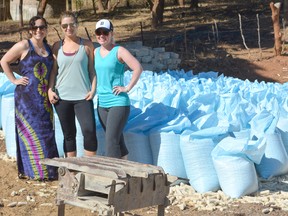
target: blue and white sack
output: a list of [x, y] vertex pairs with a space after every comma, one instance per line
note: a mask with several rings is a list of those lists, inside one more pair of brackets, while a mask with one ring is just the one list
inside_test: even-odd
[[128, 132], [124, 133], [124, 141], [125, 139], [126, 146], [129, 152], [128, 156], [128, 160], [129, 160], [146, 164], [153, 164], [153, 161], [151, 148], [148, 136], [142, 133], [137, 133]]
[[182, 133], [180, 137], [180, 146], [183, 157], [186, 173], [189, 180], [190, 185], [198, 192], [202, 193], [210, 191], [216, 191], [220, 189], [218, 178], [213, 162], [211, 155], [211, 153], [215, 146], [215, 144], [212, 137], [193, 137], [193, 132], [188, 130]]
[[280, 135], [279, 131], [275, 131], [274, 133], [265, 134], [266, 141], [267, 143], [264, 156], [259, 164], [256, 164], [256, 169], [259, 176], [263, 178], [268, 179], [275, 176], [286, 174], [288, 173], [288, 156], [282, 141], [281, 135]]
[[183, 159], [182, 154], [180, 148], [180, 135], [173, 132], [159, 132], [155, 131], [149, 135], [149, 137], [153, 158], [153, 164], [162, 167], [166, 173], [183, 178], [187, 177], [186, 173]]
[[245, 195], [248, 195], [258, 190], [258, 180], [256, 171], [254, 163], [259, 163], [264, 153], [266, 145], [266, 140], [263, 138], [259, 139], [255, 138], [255, 140], [247, 138], [239, 139], [232, 137], [226, 137], [216, 146], [212, 152], [212, 158], [222, 191], [227, 195], [233, 198], [238, 198]]

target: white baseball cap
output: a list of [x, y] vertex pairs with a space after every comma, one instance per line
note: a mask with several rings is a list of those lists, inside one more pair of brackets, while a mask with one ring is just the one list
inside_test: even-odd
[[109, 20], [105, 19], [103, 19], [99, 20], [96, 24], [96, 30], [100, 28], [103, 28], [109, 31], [113, 31], [113, 26], [111, 22]]

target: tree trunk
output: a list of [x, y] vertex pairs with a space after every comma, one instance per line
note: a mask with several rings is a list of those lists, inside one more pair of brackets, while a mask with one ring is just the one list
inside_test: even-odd
[[180, 7], [184, 7], [184, 2], [186, 1], [182, 0], [178, 0], [179, 5]]
[[153, 4], [152, 0], [146, 0], [146, 2], [149, 7], [149, 8], [151, 12], [153, 8]]
[[12, 17], [10, 11], [10, 0], [5, 0], [3, 1], [4, 5], [4, 10], [2, 15], [0, 15], [0, 17], [4, 18], [0, 21], [4, 21], [8, 19], [12, 19]]
[[102, 2], [102, 0], [97, 0], [98, 13], [99, 12], [101, 12], [99, 13], [104, 12], [104, 8]]
[[97, 12], [96, 13], [96, 9], [95, 0], [92, 0], [93, 9], [95, 16]]
[[77, 5], [77, 1], [75, 0], [71, 0], [71, 10], [74, 11], [78, 10]]
[[71, 5], [69, 4], [69, 0], [66, 0], [66, 10], [68, 10], [66, 11], [71, 10]]
[[43, 18], [44, 15], [47, 3], [47, 0], [40, 0], [39, 3], [37, 10], [37, 16], [42, 16]]
[[108, 0], [107, 1], [105, 5], [105, 9], [106, 8], [109, 13], [112, 7], [111, 2], [112, 1]]
[[151, 25], [154, 30], [158, 25], [158, 24], [162, 24], [163, 22], [164, 5], [165, 0], [154, 0], [152, 9], [151, 14], [152, 12], [152, 20]]
[[19, 5], [19, 11], [20, 23], [20, 27], [23, 27], [24, 26], [23, 21], [23, 0], [20, 0]]
[[131, 8], [130, 3], [130, 1], [128, 0], [125, 1], [126, 8]]
[[284, 15], [285, 24], [285, 28], [288, 24], [288, 0], [284, 0], [284, 7], [283, 5], [284, 9], [283, 11], [284, 11], [283, 17]]
[[[108, 8], [108, 4], [110, 4], [110, 0], [106, 0], [104, 3], [104, 10], [106, 8], [107, 9]], [[103, 6], [103, 3], [102, 4]]]
[[191, 0], [190, 4], [190, 8], [198, 8], [199, 6], [198, 7], [199, 0]]
[[112, 6], [110, 1], [109, 0], [108, 7], [108, 12], [114, 11], [116, 7], [117, 7], [120, 2], [120, 0], [117, 0]]
[[274, 54], [277, 56], [281, 55], [282, 50], [281, 41], [281, 37], [280, 26], [279, 22], [280, 8], [281, 4], [279, 3], [274, 4], [272, 1], [270, 4], [270, 6], [272, 13], [272, 17], [274, 33], [274, 41], [275, 39], [274, 46]]

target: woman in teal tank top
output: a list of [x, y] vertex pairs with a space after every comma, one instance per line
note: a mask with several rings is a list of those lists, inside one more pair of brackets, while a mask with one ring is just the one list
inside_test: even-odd
[[[98, 105], [97, 111], [100, 122], [105, 132], [105, 155], [111, 157], [127, 159], [128, 152], [124, 140], [123, 131], [128, 119], [130, 111], [130, 102], [128, 92], [132, 89], [139, 79], [142, 72], [142, 67], [138, 60], [126, 49], [124, 47], [115, 45], [113, 39], [113, 25], [108, 19], [102, 19], [97, 22], [95, 32], [97, 40], [101, 47], [96, 48], [94, 53], [95, 57], [95, 61], [94, 64], [97, 76], [97, 85]], [[124, 86], [124, 69], [125, 63], [134, 72], [131, 79], [127, 86]]]

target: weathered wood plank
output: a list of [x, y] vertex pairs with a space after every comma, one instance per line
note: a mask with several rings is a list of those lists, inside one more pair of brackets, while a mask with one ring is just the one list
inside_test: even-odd
[[58, 202], [63, 204], [58, 210], [64, 214], [64, 203], [93, 210], [97, 210], [100, 215], [107, 215], [111, 213], [121, 215], [123, 212], [135, 209], [152, 206], [158, 206], [158, 215], [164, 215], [164, 208], [168, 205], [167, 196], [169, 193], [170, 180], [176, 178], [169, 178], [170, 176], [165, 174], [164, 170], [160, 167], [148, 164], [144, 164], [126, 160], [99, 156], [85, 157], [58, 158], [40, 160], [42, 164], [59, 167], [59, 186], [57, 192], [57, 198]]

